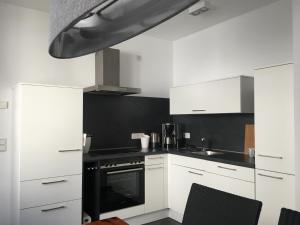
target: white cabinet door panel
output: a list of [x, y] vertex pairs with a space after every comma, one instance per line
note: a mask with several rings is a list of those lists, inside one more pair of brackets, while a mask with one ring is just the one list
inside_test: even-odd
[[170, 114], [207, 114], [230, 113], [253, 113], [254, 100], [253, 99], [253, 78], [251, 77], [240, 76], [238, 77], [205, 82], [197, 84], [178, 87], [170, 88]]
[[165, 173], [164, 171], [165, 169], [163, 164], [159, 165], [147, 166], [145, 169], [145, 212], [147, 213], [160, 210], [165, 208]]
[[20, 123], [19, 128], [20, 168], [20, 173], [21, 181], [37, 179], [48, 177], [55, 177], [76, 174], [81, 174], [82, 166], [82, 115], [83, 111], [82, 104], [82, 89], [67, 88], [26, 85], [21, 85], [19, 95], [20, 100], [19, 105], [18, 115]]
[[45, 206], [21, 210], [20, 215], [21, 213], [20, 220], [20, 225], [54, 225], [52, 224], [59, 225], [81, 225], [81, 200], [77, 200], [75, 201], [64, 202], [57, 204], [47, 205]]
[[259, 225], [263, 225], [278, 224], [279, 217], [281, 208], [284, 207], [292, 209], [295, 209], [295, 175], [288, 175], [277, 173], [260, 170], [256, 170], [256, 199], [262, 201], [263, 205], [262, 210], [259, 221]]
[[198, 96], [197, 89], [197, 87], [191, 86], [188, 87], [190, 88], [182, 87], [170, 88], [170, 114], [191, 114], [193, 111], [193, 105], [195, 100]]
[[204, 98], [200, 98], [198, 102], [205, 101], [206, 103], [206, 108], [207, 106], [205, 113], [212, 113], [210, 114], [219, 113], [227, 113], [240, 112], [241, 110], [241, 100], [240, 79], [226, 79], [218, 81], [210, 82], [205, 83], [205, 88], [207, 93], [206, 95], [202, 95], [203, 97]]
[[170, 165], [169, 178], [169, 187], [168, 192], [169, 196], [168, 201], [169, 199], [169, 208], [182, 215], [183, 216], [188, 196], [191, 186], [190, 178], [189, 178], [188, 174], [188, 170], [190, 169], [183, 167], [174, 165]]
[[256, 168], [290, 174], [295, 174], [294, 151], [295, 151], [294, 140], [294, 79], [293, 64], [287, 64], [289, 65], [278, 66], [257, 70], [255, 73], [255, 135], [256, 157]]

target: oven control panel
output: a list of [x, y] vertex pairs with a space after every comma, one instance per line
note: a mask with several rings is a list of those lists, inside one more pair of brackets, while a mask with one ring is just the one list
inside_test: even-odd
[[144, 161], [130, 161], [132, 162], [124, 163], [108, 163], [101, 166], [100, 168], [109, 168], [122, 167], [126, 166], [139, 165], [144, 164]]
[[112, 168], [128, 166], [139, 165], [143, 165], [144, 163], [144, 157], [131, 157], [129, 158], [121, 158], [115, 159], [101, 160], [100, 163], [100, 169], [107, 168]]

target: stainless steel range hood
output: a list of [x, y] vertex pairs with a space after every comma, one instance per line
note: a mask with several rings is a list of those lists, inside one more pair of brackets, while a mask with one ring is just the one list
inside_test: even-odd
[[96, 53], [95, 58], [95, 85], [90, 87], [84, 88], [84, 92], [87, 93], [106, 95], [124, 95], [137, 94], [141, 93], [141, 89], [139, 88], [124, 87], [120, 87], [120, 50], [116, 49], [108, 48]]

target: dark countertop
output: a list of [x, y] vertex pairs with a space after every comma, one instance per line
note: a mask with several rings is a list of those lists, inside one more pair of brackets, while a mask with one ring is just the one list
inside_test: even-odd
[[[234, 165], [251, 168], [255, 168], [255, 159], [243, 154], [222, 151], [223, 153], [224, 154], [210, 156], [202, 155], [197, 155], [190, 152], [192, 151], [186, 150], [171, 149], [168, 151], [163, 149], [157, 150], [152, 150], [148, 149], [150, 150], [139, 150], [135, 152], [120, 153], [114, 154], [110, 154], [102, 155], [98, 154], [95, 152], [91, 152], [83, 155], [83, 161], [86, 162], [91, 162], [106, 159], [112, 159], [130, 157], [141, 156], [161, 154], [172, 154], [184, 156], [193, 158], [197, 158], [212, 161], [229, 164]], [[220, 151], [221, 153], [221, 150], [217, 150]]]

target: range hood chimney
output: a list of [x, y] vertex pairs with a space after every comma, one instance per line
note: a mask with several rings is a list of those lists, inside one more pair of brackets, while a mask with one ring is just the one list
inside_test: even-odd
[[120, 50], [116, 49], [108, 48], [96, 53], [95, 58], [95, 85], [90, 87], [84, 88], [84, 93], [89, 93], [105, 95], [124, 95], [137, 94], [141, 93], [141, 89], [139, 88], [124, 87], [120, 87]]

